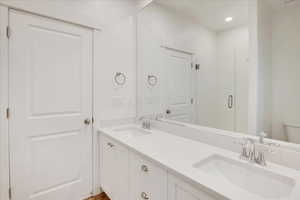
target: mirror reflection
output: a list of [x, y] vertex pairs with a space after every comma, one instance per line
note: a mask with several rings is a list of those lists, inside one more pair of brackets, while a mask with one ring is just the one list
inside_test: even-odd
[[300, 77], [300, 59], [299, 55], [300, 49], [300, 39], [299, 41], [300, 25], [299, 21], [300, 15], [300, 2], [297, 0], [282, 1], [276, 0], [269, 0], [267, 1], [259, 1], [259, 7], [260, 11], [259, 16], [259, 42], [258, 50], [260, 55], [259, 60], [259, 73], [261, 77], [261, 96], [262, 104], [260, 112], [261, 117], [260, 121], [263, 121], [263, 128], [270, 138], [300, 144], [300, 119], [299, 115], [300, 111]]
[[[248, 1], [223, 1], [193, 0], [189, 1], [175, 0], [156, 0], [138, 14], [138, 54], [139, 77], [140, 114], [163, 113], [168, 119], [200, 125], [241, 132], [248, 132], [248, 55], [249, 41], [248, 18]], [[146, 81], [148, 76], [156, 76], [158, 80], [155, 86]]]
[[[254, 135], [264, 133], [269, 138], [300, 144], [300, 123], [299, 118], [300, 108], [299, 73], [299, 52], [300, 48], [299, 35], [300, 30], [299, 15], [300, 6], [298, 1], [289, 1], [273, 0], [259, 1], [255, 8], [258, 12], [252, 13], [252, 1], [244, 0], [190, 0], [186, 1], [178, 0], [155, 0], [138, 14], [137, 20], [138, 32], [138, 112], [139, 116], [161, 113], [165, 119], [177, 122], [209, 127]], [[251, 47], [255, 47], [253, 53]], [[257, 38], [253, 37], [254, 32]]]

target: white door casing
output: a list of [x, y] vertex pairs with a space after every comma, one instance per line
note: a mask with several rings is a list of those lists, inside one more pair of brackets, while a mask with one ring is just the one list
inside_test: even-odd
[[92, 118], [92, 43], [93, 39], [92, 30], [58, 21], [33, 15], [21, 11], [10, 10], [9, 19], [9, 25], [11, 29], [12, 35], [9, 41], [9, 96], [11, 112], [10, 129], [11, 180], [13, 195], [13, 200], [58, 200], [79, 199], [90, 194], [92, 187], [92, 125], [83, 124], [85, 118]]
[[194, 122], [194, 111], [195, 109], [191, 101], [193, 97], [193, 81], [192, 62], [192, 55], [174, 49], [166, 48], [164, 61], [165, 65], [164, 71], [165, 81], [165, 108], [171, 113], [167, 114], [167, 118], [172, 119], [177, 121], [188, 122]]
[[9, 188], [9, 154], [8, 133], [8, 120], [6, 116], [6, 110], [8, 107], [8, 39], [6, 35], [6, 30], [8, 23], [8, 8], [0, 5], [0, 45], [1, 43], [0, 50], [0, 200], [4, 200], [9, 198], [8, 192]]
[[248, 132], [248, 121], [249, 77], [249, 65], [248, 61], [249, 53], [249, 32], [247, 27], [237, 28], [223, 33], [218, 36], [217, 59], [219, 90], [220, 96], [218, 97], [219, 103], [219, 114], [218, 112], [219, 123], [218, 128], [232, 131], [243, 132]]

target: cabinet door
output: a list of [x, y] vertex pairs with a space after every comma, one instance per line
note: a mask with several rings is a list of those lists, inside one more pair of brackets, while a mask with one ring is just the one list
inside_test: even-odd
[[113, 195], [113, 186], [112, 177], [114, 169], [113, 168], [115, 167], [113, 157], [113, 151], [112, 147], [108, 146], [109, 142], [106, 137], [101, 137], [100, 140], [101, 140], [100, 145], [101, 150], [100, 155], [100, 169], [101, 183], [102, 189], [106, 192], [108, 196], [112, 197]]
[[202, 191], [196, 189], [191, 186], [187, 183], [170, 174], [168, 176], [168, 200], [221, 200], [214, 197]]
[[112, 147], [114, 151], [114, 158], [113, 156], [114, 162], [114, 169], [113, 173], [111, 177], [113, 179], [114, 195], [113, 199], [110, 200], [129, 200], [129, 152], [127, 148], [121, 145], [115, 144], [113, 143], [114, 146]]
[[129, 168], [130, 174], [130, 200], [167, 200], [167, 172], [149, 161], [144, 159], [139, 156], [135, 154], [131, 154], [130, 157], [130, 170]]
[[101, 161], [100, 166], [101, 184], [102, 188], [112, 200], [128, 200], [129, 188], [128, 184], [129, 182], [128, 174], [129, 172], [128, 168], [129, 154], [128, 150], [124, 147], [109, 139], [105, 137], [101, 137]]

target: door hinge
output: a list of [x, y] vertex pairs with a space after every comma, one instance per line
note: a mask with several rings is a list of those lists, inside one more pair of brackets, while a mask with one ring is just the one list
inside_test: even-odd
[[92, 124], [94, 124], [94, 120], [95, 121], [93, 116], [92, 119]]
[[191, 98], [191, 104], [194, 104], [194, 98]]
[[200, 64], [196, 64], [195, 66], [195, 70], [198, 71], [200, 70]]
[[8, 191], [9, 199], [12, 199], [12, 189], [10, 187]]
[[11, 30], [9, 26], [7, 26], [6, 31], [7, 38], [9, 39], [11, 35]]
[[9, 119], [10, 117], [10, 108], [7, 108], [6, 111], [6, 118]]

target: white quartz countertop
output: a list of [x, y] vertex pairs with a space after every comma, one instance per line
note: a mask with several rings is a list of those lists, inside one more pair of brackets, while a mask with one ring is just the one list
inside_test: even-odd
[[[173, 174], [181, 176], [191, 183], [195, 187], [202, 188], [226, 199], [235, 200], [273, 200], [273, 198], [262, 198], [251, 193], [241, 188], [233, 186], [227, 182], [216, 179], [212, 176], [192, 166], [193, 165], [213, 155], [218, 155], [242, 162], [248, 162], [246, 161], [241, 161], [238, 154], [224, 149], [212, 146], [196, 141], [177, 136], [158, 130], [150, 130], [151, 134], [145, 135], [138, 137], [129, 137], [113, 130], [120, 127], [113, 127], [111, 128], [98, 128], [99, 133], [107, 136], [132, 150], [141, 154], [147, 158], [155, 162], [165, 168]], [[255, 166], [296, 180], [296, 185], [291, 195], [287, 198], [281, 198], [280, 200], [300, 200], [300, 187], [299, 185], [300, 175], [299, 171], [271, 163], [268, 163], [267, 167]], [[131, 125], [121, 126], [124, 127], [139, 127], [133, 124]]]

